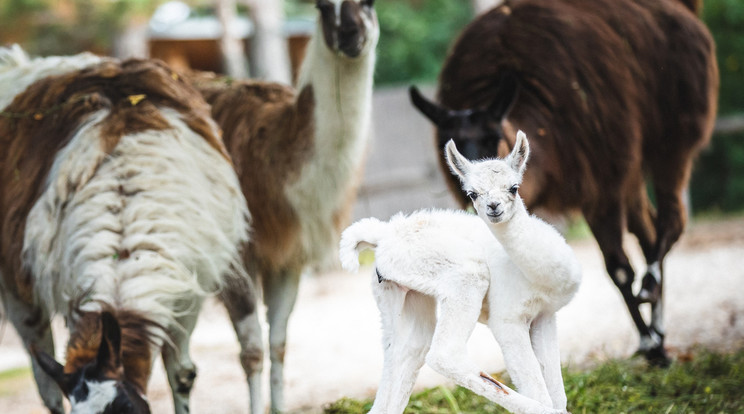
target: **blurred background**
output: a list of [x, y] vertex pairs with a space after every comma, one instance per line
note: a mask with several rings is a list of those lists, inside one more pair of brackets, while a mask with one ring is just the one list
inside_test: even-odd
[[[119, 57], [152, 57], [162, 59], [178, 70], [196, 69], [219, 72], [237, 78], [251, 77], [290, 83], [298, 71], [306, 44], [314, 30], [315, 0], [0, 0], [0, 46], [18, 42], [30, 55], [65, 55], [86, 51]], [[696, 230], [694, 223], [668, 263], [670, 275], [666, 296], [672, 298], [666, 318], [674, 329], [666, 339], [678, 356], [695, 346], [741, 348], [744, 343], [744, 307], [741, 258], [744, 253], [744, 49], [744, 0], [705, 0], [701, 16], [715, 37], [721, 82], [718, 119], [711, 145], [703, 151], [694, 169], [689, 195], [695, 222], [713, 215], [714, 221]], [[375, 0], [381, 31], [375, 77], [372, 140], [353, 219], [370, 216], [386, 219], [395, 212], [430, 207], [455, 207], [436, 160], [432, 126], [408, 103], [407, 86], [416, 83], [428, 97], [434, 97], [436, 81], [450, 44], [473, 16], [497, 3], [493, 0]], [[290, 408], [310, 407], [307, 412], [317, 413], [320, 405], [344, 396], [369, 397], [375, 392], [380, 366], [377, 314], [365, 279], [336, 272], [304, 282], [290, 328], [287, 381]], [[627, 356], [636, 348], [636, 335], [617, 292], [606, 275], [599, 250], [587, 237], [574, 244], [585, 270], [585, 283], [576, 301], [563, 313], [562, 353], [576, 364], [604, 355]], [[230, 324], [221, 307], [210, 302], [192, 339], [196, 359], [204, 368], [192, 397], [194, 412], [246, 412], [244, 376], [235, 359], [238, 350]], [[13, 330], [0, 322], [0, 412], [43, 413], [28, 367], [28, 358]], [[161, 368], [155, 368], [148, 396], [156, 412], [171, 412], [170, 392]], [[504, 369], [497, 357], [491, 358], [492, 339], [487, 331], [475, 331], [480, 335], [476, 355], [488, 356], [488, 370]], [[441, 378], [425, 371], [421, 385], [441, 384]], [[588, 336], [585, 327], [593, 326], [593, 334]], [[56, 332], [65, 331], [57, 320]], [[633, 258], [642, 257], [636, 248]]]
[[[314, 28], [314, 0], [190, 0], [176, 1], [150, 0], [3, 0], [0, 4], [0, 44], [18, 43], [32, 55], [70, 54], [86, 51], [119, 57], [154, 57], [164, 60], [177, 69], [209, 70], [240, 78], [251, 77], [291, 83], [303, 58], [304, 48]], [[493, 0], [377, 0], [376, 5], [381, 30], [375, 79], [374, 136], [355, 217], [373, 215], [385, 217], [399, 210], [409, 210], [426, 206], [454, 206], [441, 181], [431, 140], [432, 128], [408, 103], [404, 88], [411, 83], [419, 84], [432, 97], [437, 77], [449, 46], [461, 29], [478, 13], [498, 3]], [[716, 40], [721, 81], [718, 122], [712, 143], [702, 154], [694, 171], [690, 191], [692, 212], [697, 215], [744, 211], [744, 3], [740, 0], [705, 0], [701, 18], [706, 22]]]

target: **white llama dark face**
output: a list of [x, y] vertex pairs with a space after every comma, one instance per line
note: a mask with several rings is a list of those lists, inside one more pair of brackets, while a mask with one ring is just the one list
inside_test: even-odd
[[461, 153], [470, 160], [475, 160], [490, 157], [495, 157], [498, 153], [499, 144], [504, 137], [504, 132], [501, 122], [504, 114], [495, 113], [491, 110], [481, 108], [458, 110], [450, 110], [429, 100], [421, 94], [417, 87], [413, 86], [409, 89], [411, 101], [418, 110], [437, 126], [437, 147], [442, 153], [448, 141], [453, 140]]
[[500, 142], [504, 139], [505, 135], [502, 123], [506, 118], [517, 98], [519, 89], [519, 83], [513, 73], [506, 71], [499, 77], [494, 97], [487, 106], [453, 110], [436, 103], [423, 96], [415, 86], [411, 86], [409, 90], [410, 97], [414, 106], [437, 127], [437, 141], [439, 150], [444, 152], [444, 147], [450, 139], [454, 141], [462, 154], [470, 160], [497, 157]]
[[521, 202], [518, 191], [526, 165], [529, 152], [529, 148], [525, 134], [520, 131], [517, 135], [515, 146], [511, 153], [504, 159], [495, 158], [472, 162], [458, 152], [454, 141], [449, 141], [445, 147], [447, 161], [453, 173], [457, 175], [461, 181], [463, 190], [471, 200], [476, 211], [481, 218], [494, 224], [509, 221]]
[[328, 48], [335, 53], [340, 53], [352, 59], [366, 53], [375, 47], [379, 34], [379, 30], [376, 13], [373, 7], [374, 0], [317, 0], [316, 6], [320, 12], [320, 22], [322, 26], [324, 40]]
[[121, 360], [121, 331], [117, 321], [110, 313], [103, 313], [101, 320], [102, 329], [100, 345], [95, 359], [73, 372], [65, 372], [65, 368], [51, 356], [43, 352], [34, 351], [34, 355], [39, 365], [57, 384], [70, 402], [71, 414], [150, 414], [150, 409], [146, 399], [133, 384], [123, 378], [124, 369]]

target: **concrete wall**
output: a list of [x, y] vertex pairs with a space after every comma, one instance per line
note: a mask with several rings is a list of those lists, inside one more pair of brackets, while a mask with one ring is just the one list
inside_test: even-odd
[[[375, 90], [373, 101], [373, 110], [372, 135], [362, 184], [352, 218], [356, 221], [361, 218], [372, 216], [385, 220], [399, 211], [410, 212], [417, 209], [434, 207], [449, 208], [457, 207], [447, 188], [438, 164], [434, 141], [434, 126], [411, 105], [406, 87]], [[433, 97], [434, 87], [423, 87], [422, 92], [429, 97]]]

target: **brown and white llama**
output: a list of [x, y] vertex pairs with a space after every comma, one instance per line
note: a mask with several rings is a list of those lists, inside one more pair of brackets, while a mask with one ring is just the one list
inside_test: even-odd
[[[0, 240], [0, 291], [7, 315], [32, 356], [33, 372], [41, 397], [52, 413], [64, 413], [63, 395], [69, 399], [73, 413], [150, 413], [145, 393], [155, 359], [162, 354], [177, 413], [189, 413], [189, 394], [197, 372], [189, 354], [189, 340], [205, 295], [229, 287], [231, 279], [250, 284], [240, 261], [240, 247], [247, 240], [248, 210], [237, 177], [206, 104], [196, 91], [161, 63], [135, 60], [121, 62], [88, 54], [31, 59], [18, 47], [0, 50]], [[70, 333], [64, 366], [55, 360], [50, 318], [55, 314], [62, 314]]]
[[[514, 0], [494, 8], [469, 24], [455, 42], [439, 76], [439, 105], [426, 100], [415, 88], [410, 89], [413, 102], [438, 128], [437, 146], [443, 155], [445, 142], [452, 137], [465, 155], [472, 159], [504, 154], [513, 143], [515, 131], [520, 128], [532, 137], [533, 161], [521, 189], [527, 208], [559, 213], [578, 210], [583, 213], [603, 253], [607, 271], [621, 292], [640, 335], [640, 351], [651, 361], [666, 363], [662, 318], [663, 259], [680, 236], [687, 217], [682, 197], [696, 154], [710, 140], [716, 109], [718, 81], [714, 42], [705, 25], [695, 16], [693, 1], [663, 0]], [[639, 294], [632, 292], [635, 274], [621, 244], [626, 226], [638, 239], [648, 265]], [[653, 314], [648, 325], [639, 311], [639, 304], [650, 302]], [[446, 175], [462, 206], [468, 201], [453, 178]], [[645, 178], [654, 194], [656, 209], [648, 199]]]
[[[348, 222], [356, 192], [369, 133], [375, 52], [379, 31], [372, 0], [317, 0], [319, 15], [315, 32], [308, 45], [295, 90], [281, 84], [250, 81], [226, 83], [222, 81], [209, 82], [204, 76], [196, 75], [193, 81], [212, 106], [212, 115], [222, 129], [226, 146], [233, 159], [253, 218], [252, 237], [243, 257], [249, 274], [262, 282], [264, 300], [267, 306], [267, 321], [270, 327], [269, 340], [271, 406], [274, 411], [284, 411], [283, 374], [288, 319], [296, 301], [301, 274], [335, 256], [340, 231]], [[248, 378], [252, 413], [262, 412], [260, 381], [263, 360], [261, 331], [257, 315], [242, 304], [250, 293], [234, 290], [222, 295], [241, 344], [241, 362]]]

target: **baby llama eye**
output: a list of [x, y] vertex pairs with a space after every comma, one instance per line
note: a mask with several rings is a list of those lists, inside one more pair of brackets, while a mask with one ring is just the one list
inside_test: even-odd
[[468, 190], [467, 195], [471, 200], [471, 201], [475, 202], [478, 197], [478, 194], [474, 192]]
[[513, 185], [509, 190], [510, 194], [515, 195], [516, 195], [519, 187], [518, 185]]

